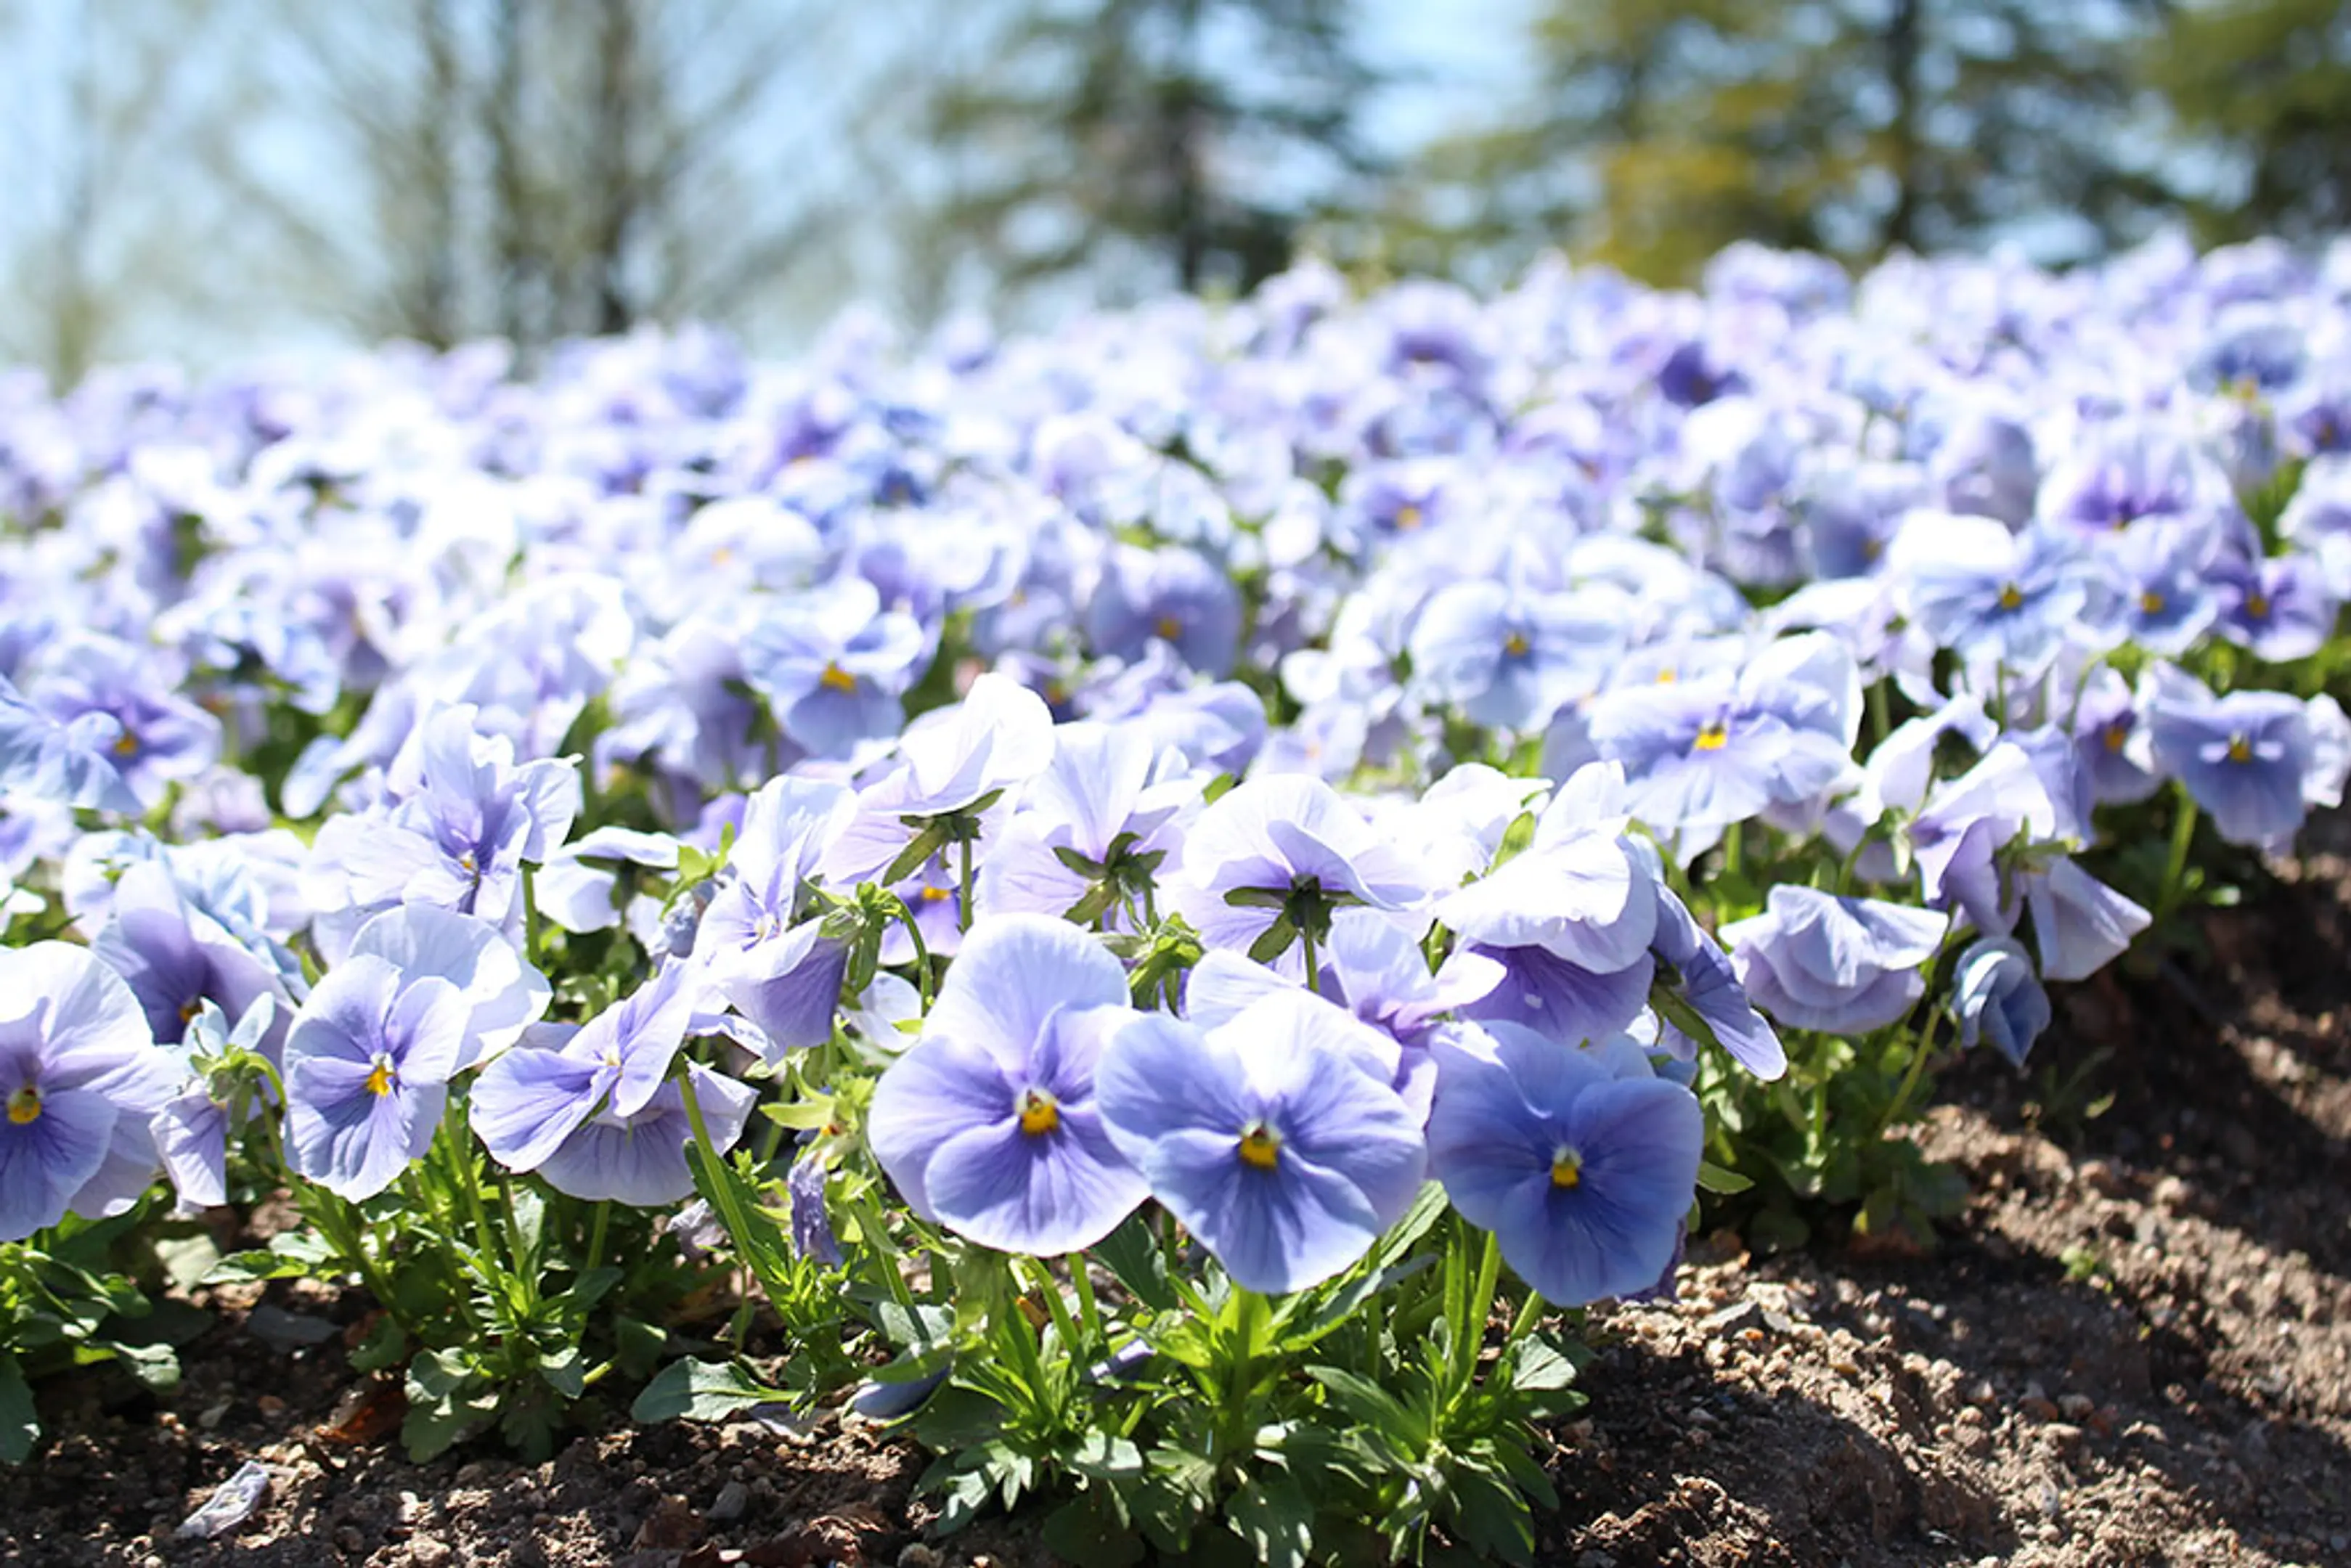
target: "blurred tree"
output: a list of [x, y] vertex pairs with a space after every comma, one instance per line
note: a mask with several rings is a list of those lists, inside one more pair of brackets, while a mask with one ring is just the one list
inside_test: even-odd
[[1467, 210], [1453, 243], [1531, 248], [1562, 241], [1646, 277], [1682, 280], [1732, 238], [1821, 248], [1861, 261], [1892, 249], [1979, 244], [2021, 220], [2062, 218], [2083, 228], [2082, 248], [2134, 224], [2156, 193], [2148, 177], [2116, 163], [2119, 122], [2133, 97], [2130, 45], [2140, 17], [2163, 0], [1552, 0], [1536, 25], [1541, 99], [1520, 123], [1436, 149], [1430, 172]]
[[77, 1], [46, 7], [0, 7], [0, 56], [53, 65], [0, 88], [9, 99], [0, 120], [0, 356], [37, 363], [60, 387], [71, 385], [98, 358], [122, 352], [142, 317], [179, 311], [218, 319], [235, 315], [238, 302], [230, 267], [191, 268], [190, 256], [234, 257], [243, 236], [233, 202], [197, 176], [220, 152], [247, 85], [227, 65], [247, 7], [235, 1], [149, 0], [133, 6]]
[[2309, 239], [2351, 225], [2351, 7], [2337, 0], [2190, 0], [2176, 8], [2169, 29], [2143, 51], [2147, 80], [2165, 99], [2199, 154], [2218, 156], [2221, 168], [2210, 169], [2202, 157], [2189, 157], [2175, 169], [2176, 182], [2209, 239], [2240, 239], [2264, 233]]
[[995, 14], [968, 66], [938, 85], [924, 126], [952, 166], [919, 204], [920, 244], [967, 250], [998, 283], [1015, 287], [1087, 271], [1110, 293], [1132, 295], [1163, 286], [1246, 287], [1285, 265], [1301, 227], [1332, 208], [1362, 202], [1376, 164], [1357, 120], [1376, 77], [1353, 47], [1348, 0], [1025, 0]]
[[861, 78], [859, 71], [821, 68], [837, 51], [843, 11], [808, 0], [407, 0], [400, 8], [302, 5], [287, 5], [278, 41], [297, 68], [282, 74], [280, 111], [328, 143], [327, 160], [354, 175], [340, 193], [246, 167], [242, 187], [287, 244], [313, 303], [369, 335], [401, 334], [436, 345], [493, 331], [527, 349], [570, 335], [622, 331], [641, 320], [742, 314], [784, 287], [852, 198], [854, 159], [827, 155], [811, 131]]

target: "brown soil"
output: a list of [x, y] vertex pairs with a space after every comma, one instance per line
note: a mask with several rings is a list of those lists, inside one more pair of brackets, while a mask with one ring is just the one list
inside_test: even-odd
[[[1672, 1563], [1732, 1568], [2011, 1563], [2043, 1568], [2146, 1563], [2351, 1565], [2351, 998], [2343, 956], [2351, 929], [2351, 865], [2324, 857], [2206, 925], [2207, 952], [2137, 979], [2111, 976], [2068, 994], [2035, 1061], [2065, 1071], [2110, 1049], [2089, 1082], [2113, 1106], [2091, 1119], [2079, 1095], [2045, 1108], [1995, 1061], [1966, 1063], [1921, 1136], [1971, 1179], [1970, 1209], [1933, 1256], [1813, 1254], [1755, 1260], [1727, 1237], [1700, 1245], [1680, 1302], [1602, 1313], [1589, 1419], [1561, 1431], [1553, 1468], [1564, 1504], [1542, 1532], [1544, 1562], [1589, 1568]], [[1025, 1520], [997, 1521], [943, 1543], [922, 1538], [932, 1511], [914, 1492], [922, 1456], [829, 1419], [798, 1435], [757, 1426], [611, 1430], [535, 1467], [481, 1451], [414, 1467], [391, 1445], [318, 1441], [356, 1385], [338, 1341], [285, 1354], [267, 1347], [232, 1310], [192, 1351], [177, 1394], [109, 1406], [121, 1385], [102, 1375], [51, 1381], [40, 1394], [54, 1441], [28, 1468], [0, 1474], [0, 1563], [59, 1568], [88, 1564], [575, 1568], [718, 1568], [722, 1564], [1043, 1563]], [[177, 1542], [179, 1521], [249, 1457], [276, 1465], [278, 1480], [262, 1512], [226, 1542]], [[342, 1321], [359, 1306], [279, 1289], [266, 1303]]]

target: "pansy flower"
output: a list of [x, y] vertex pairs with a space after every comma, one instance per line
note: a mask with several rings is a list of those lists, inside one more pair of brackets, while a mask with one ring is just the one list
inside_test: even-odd
[[429, 1147], [465, 1043], [468, 1010], [457, 988], [439, 976], [405, 977], [394, 965], [372, 955], [360, 955], [337, 967], [315, 988], [295, 1018], [286, 1043], [287, 1108], [286, 1128], [288, 1163], [297, 1173], [356, 1203], [379, 1194]]
[[1111, 1140], [1096, 1101], [1097, 1066], [1106, 1040], [1132, 1017], [1123, 967], [1095, 938], [1062, 921], [1032, 914], [985, 918], [970, 931], [914, 1045], [887, 1069], [875, 1089], [866, 1130], [876, 1157], [913, 1209], [987, 1247], [1029, 1254], [1062, 1253], [1092, 1245], [1113, 1229], [1144, 1197], [1144, 1180]]
[[1155, 1197], [1213, 1253], [1237, 1285], [1270, 1294], [1305, 1289], [1347, 1268], [1408, 1207], [1422, 1182], [1426, 1156], [1419, 1118], [1392, 1085], [1395, 1043], [1335, 1006], [1299, 990], [1268, 995], [1208, 1030], [1157, 1014], [1143, 1015], [1121, 1029], [1102, 1055], [1094, 1084], [1102, 1124]]
[[1430, 1171], [1463, 1218], [1495, 1234], [1506, 1262], [1547, 1301], [1568, 1307], [1655, 1287], [1676, 1256], [1681, 1224], [1694, 1204], [1705, 1119], [1689, 1089], [1654, 1075], [1639, 1053], [1569, 1049], [1511, 1024], [1450, 1029], [1436, 1045], [1437, 1085], [1428, 1129]]
[[181, 1064], [152, 1040], [138, 998], [123, 980], [87, 949], [57, 941], [0, 951], [0, 1242], [17, 1241], [57, 1223], [69, 1211], [93, 1218], [121, 1212], [150, 1185], [159, 1166], [149, 1122], [180, 1086]]

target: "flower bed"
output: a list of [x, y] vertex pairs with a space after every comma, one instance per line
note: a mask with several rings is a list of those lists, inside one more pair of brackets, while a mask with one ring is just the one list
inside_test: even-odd
[[[964, 327], [905, 352], [853, 321], [792, 366], [755, 366], [703, 333], [577, 346], [524, 382], [489, 348], [189, 387], [131, 372], [2, 406], [0, 862], [10, 875], [0, 1063], [0, 1448], [36, 1444], [31, 1379], [104, 1356], [158, 1384], [175, 1371], [154, 1282], [356, 1281], [373, 1304], [351, 1362], [398, 1389], [412, 1456], [494, 1437], [535, 1458], [621, 1396], [643, 1422], [838, 1402], [929, 1448], [939, 1530], [1041, 1499], [1046, 1544], [1072, 1557], [1230, 1543], [1275, 1563], [1444, 1550], [1524, 1560], [1554, 1496], [1537, 1434], [1580, 1407], [1583, 1308], [1671, 1293], [1694, 1222], [1784, 1248], [1826, 1233], [1922, 1247], [1966, 1186], [1907, 1137], [1950, 1052], [1986, 1045], [2021, 1068], [2053, 1015], [2045, 984], [2172, 963], [2202, 905], [2234, 904], [2351, 771], [2335, 625], [2351, 578], [2351, 423], [2331, 277], [2260, 246], [2199, 258], [2159, 247], [2064, 277], [1995, 264], [1892, 264], [1855, 285], [1815, 258], [1734, 250], [1689, 297], [1553, 267], [1490, 301], [1423, 283], [1360, 298], [1311, 267], [1228, 307], [1182, 300], [1012, 341]], [[299, 1221], [225, 1256], [190, 1215], [284, 1195]]]

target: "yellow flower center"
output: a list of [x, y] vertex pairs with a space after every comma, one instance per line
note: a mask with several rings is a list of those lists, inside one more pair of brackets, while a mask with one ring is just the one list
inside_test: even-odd
[[2242, 734], [2231, 737], [2227, 748], [2227, 759], [2232, 763], [2244, 764], [2252, 760], [2252, 753], [2248, 740]]
[[1050, 1094], [1040, 1089], [1031, 1088], [1023, 1092], [1019, 1104], [1019, 1118], [1021, 1131], [1030, 1137], [1041, 1136], [1056, 1130], [1060, 1123], [1057, 1103]]
[[2267, 596], [2258, 591], [2246, 595], [2243, 607], [2248, 617], [2257, 621], [2265, 620], [2271, 615], [2272, 602]]
[[1555, 1152], [1551, 1169], [1551, 1181], [1555, 1189], [1573, 1189], [1581, 1186], [1582, 1158], [1573, 1148], [1562, 1145]]
[[183, 1004], [178, 1010], [179, 1020], [184, 1025], [192, 1022], [201, 1010], [201, 998], [192, 999]]
[[721, 545], [711, 555], [710, 561], [713, 566], [722, 568], [732, 564], [735, 559], [736, 552], [730, 545]]
[[2141, 593], [2138, 601], [2141, 613], [2151, 616], [2161, 613], [2166, 607], [2167, 600], [2161, 592], [2151, 589]]
[[393, 1066], [388, 1058], [380, 1056], [375, 1060], [372, 1069], [365, 1082], [365, 1088], [371, 1095], [381, 1097], [391, 1093], [395, 1076]]
[[2001, 589], [1998, 601], [1999, 607], [2003, 611], [2013, 612], [2021, 608], [2024, 602], [2024, 594], [2015, 583], [2009, 583]]
[[1505, 653], [1511, 657], [1523, 657], [1530, 652], [1530, 644], [1523, 633], [1514, 631], [1507, 637], [1503, 646]]
[[1708, 721], [1698, 732], [1693, 744], [1693, 750], [1706, 752], [1719, 750], [1727, 744], [1729, 732], [1726, 723], [1718, 718]]
[[10, 1123], [18, 1125], [26, 1125], [38, 1119], [42, 1113], [42, 1098], [37, 1087], [27, 1084], [12, 1094], [7, 1101], [7, 1116]]
[[2116, 725], [2107, 728], [2104, 734], [2104, 745], [2110, 753], [2120, 753], [2126, 744], [2127, 732], [2122, 726]]
[[936, 886], [925, 886], [920, 891], [919, 897], [925, 904], [933, 904], [946, 901], [953, 896], [954, 890]]
[[1669, 685], [1676, 684], [1678, 678], [1677, 670], [1672, 667], [1659, 669], [1655, 677], [1655, 683], [1660, 685]]
[[829, 689], [844, 694], [855, 693], [858, 684], [857, 677], [843, 669], [836, 662], [828, 662], [820, 677], [820, 685]]
[[1270, 1127], [1261, 1122], [1253, 1124], [1246, 1130], [1237, 1145], [1237, 1155], [1242, 1163], [1259, 1170], [1270, 1171], [1278, 1167], [1281, 1138]]
[[1394, 519], [1395, 528], [1401, 531], [1411, 532], [1421, 527], [1425, 519], [1423, 509], [1416, 504], [1406, 503], [1396, 509]]
[[135, 754], [139, 748], [138, 738], [126, 729], [112, 744], [111, 749], [115, 755], [127, 758]]

